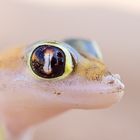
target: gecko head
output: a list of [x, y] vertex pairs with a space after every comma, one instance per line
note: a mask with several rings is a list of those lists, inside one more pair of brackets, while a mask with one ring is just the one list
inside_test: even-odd
[[40, 91], [37, 92], [49, 98], [58, 102], [64, 106], [70, 106], [71, 108], [92, 109], [101, 108], [105, 108], [110, 106], [118, 102], [122, 98], [123, 94], [124, 86], [119, 75], [117, 74], [111, 74], [106, 67], [102, 60], [98, 58], [89, 56], [83, 53], [79, 52], [67, 44], [60, 42], [53, 41], [47, 42], [48, 41], [43, 41], [34, 44], [26, 50], [26, 54], [27, 54], [26, 58], [29, 71], [33, 74], [28, 81], [32, 81], [33, 88]]
[[[122, 98], [123, 94], [124, 86], [119, 75], [114, 75], [109, 72], [102, 60], [83, 54], [69, 45], [64, 43], [53, 41], [42, 41], [34, 44], [29, 47], [25, 48], [16, 49], [2, 54], [0, 57], [0, 73], [1, 79], [0, 84], [2, 100], [0, 102], [6, 105], [9, 109], [9, 105], [4, 103], [9, 101], [12, 105], [19, 106], [31, 104], [35, 106], [39, 105], [48, 106], [52, 103], [53, 106], [58, 105], [56, 106], [64, 107], [86, 109], [106, 108], [118, 102]], [[25, 52], [22, 51], [25, 49]]]

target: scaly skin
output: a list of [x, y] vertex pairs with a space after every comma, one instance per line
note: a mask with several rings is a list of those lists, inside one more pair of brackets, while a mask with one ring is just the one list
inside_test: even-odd
[[59, 81], [55, 80], [49, 81], [41, 80], [37, 79], [31, 74], [27, 65], [26, 54], [26, 47], [19, 47], [15, 48], [13, 47], [1, 52], [0, 55], [0, 117], [5, 126], [6, 130], [10, 133], [6, 135], [8, 140], [8, 136], [10, 140], [21, 139], [20, 135], [29, 128], [40, 123], [45, 121], [59, 114], [71, 109], [96, 109], [109, 107], [113, 104], [118, 102], [122, 98], [124, 86], [121, 81], [119, 75], [112, 75], [108, 70], [103, 62], [98, 59], [85, 56], [79, 53], [78, 62], [76, 68], [73, 73], [69, 76]]

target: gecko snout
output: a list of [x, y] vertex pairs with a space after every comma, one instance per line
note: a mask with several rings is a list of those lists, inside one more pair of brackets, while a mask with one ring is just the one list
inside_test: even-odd
[[109, 85], [116, 87], [116, 89], [120, 90], [124, 90], [125, 87], [121, 80], [121, 78], [119, 74], [113, 74], [115, 75], [110, 75], [103, 78], [103, 83]]

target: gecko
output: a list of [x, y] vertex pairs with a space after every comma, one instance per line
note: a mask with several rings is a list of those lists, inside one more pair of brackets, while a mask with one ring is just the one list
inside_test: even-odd
[[60, 114], [72, 109], [98, 109], [107, 108], [120, 101], [124, 94], [124, 85], [121, 79], [119, 74], [112, 74], [108, 69], [103, 60], [102, 54], [98, 47], [96, 42], [82, 39], [67, 39], [62, 42], [56, 41], [51, 41], [45, 40], [36, 42], [28, 46], [16, 47], [8, 48], [0, 52], [0, 119], [2, 123], [3, 128], [5, 131], [4, 135], [6, 140], [31, 140], [31, 137], [27, 138], [23, 133], [30, 128], [32, 128], [43, 122], [44, 122]]

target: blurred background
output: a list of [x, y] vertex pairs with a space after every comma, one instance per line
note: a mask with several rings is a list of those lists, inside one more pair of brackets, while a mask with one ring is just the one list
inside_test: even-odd
[[125, 95], [122, 101], [111, 108], [104, 110], [91, 110], [87, 111], [83, 110], [76, 110], [70, 111], [39, 126], [36, 131], [34, 138], [34, 140], [94, 140], [136, 140], [140, 139], [140, 72], [140, 20], [140, 1], [138, 0], [86, 0], [73, 0], [67, 1], [61, 0], [57, 1], [53, 0], [0, 0], [0, 48], [23, 44], [29, 44], [35, 41], [44, 39], [53, 40], [62, 40], [66, 38], [84, 38], [94, 40], [96, 40], [101, 47], [104, 55], [105, 62], [113, 73], [119, 73], [122, 77], [126, 86]]

